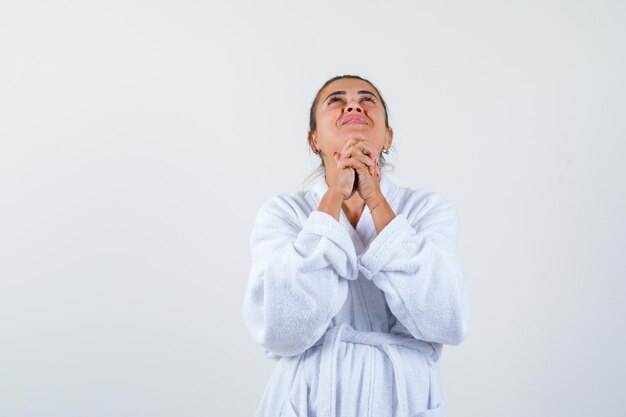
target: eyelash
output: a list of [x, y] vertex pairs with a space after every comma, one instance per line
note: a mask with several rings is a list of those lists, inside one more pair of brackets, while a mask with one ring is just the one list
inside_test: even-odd
[[[330, 104], [337, 100], [340, 100], [340, 98], [335, 96], [329, 99], [328, 104]], [[362, 99], [364, 100], [368, 100], [374, 103], [375, 101], [372, 97], [368, 96], [367, 96]]]

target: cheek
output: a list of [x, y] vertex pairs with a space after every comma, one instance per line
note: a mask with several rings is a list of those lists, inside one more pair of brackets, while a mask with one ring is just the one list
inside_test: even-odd
[[317, 128], [328, 133], [332, 132], [337, 130], [337, 125], [338, 121], [341, 116], [340, 113], [332, 114], [326, 113], [317, 119]]
[[336, 122], [339, 117], [341, 117], [341, 110], [327, 110], [322, 117], [323, 119], [332, 123]]

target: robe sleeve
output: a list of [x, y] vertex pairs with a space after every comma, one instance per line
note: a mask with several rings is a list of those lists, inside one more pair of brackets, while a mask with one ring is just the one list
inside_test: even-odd
[[469, 303], [462, 263], [457, 251], [458, 219], [453, 205], [439, 193], [430, 191], [425, 198], [417, 200], [408, 210], [404, 210], [389, 222], [357, 258], [358, 269], [379, 288], [384, 292], [390, 310], [415, 338], [431, 342], [453, 345], [459, 345], [468, 333]]
[[251, 266], [248, 284], [244, 297], [243, 318], [254, 341], [262, 346], [266, 356], [274, 359], [279, 356], [290, 356], [302, 353], [311, 346], [324, 334], [331, 320], [339, 311], [345, 302], [348, 291], [348, 279], [357, 279], [356, 251], [350, 236], [334, 217], [327, 213], [315, 210], [301, 220], [284, 196], [277, 194], [260, 208], [257, 213], [254, 226], [250, 236]]

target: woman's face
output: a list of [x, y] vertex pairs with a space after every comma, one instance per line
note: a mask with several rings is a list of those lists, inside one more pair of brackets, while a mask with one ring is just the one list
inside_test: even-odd
[[390, 147], [393, 135], [393, 129], [385, 127], [385, 109], [375, 89], [367, 82], [357, 79], [346, 78], [334, 81], [325, 87], [320, 94], [316, 111], [317, 131], [313, 132], [314, 146], [322, 151], [326, 167], [334, 166], [335, 162], [333, 156], [334, 152], [341, 152], [346, 142], [352, 138], [365, 141], [375, 148], [378, 156], [382, 149]]

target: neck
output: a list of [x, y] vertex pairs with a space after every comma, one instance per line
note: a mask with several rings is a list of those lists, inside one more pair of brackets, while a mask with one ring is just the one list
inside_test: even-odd
[[363, 200], [360, 196], [358, 192], [355, 192], [353, 196], [352, 197], [348, 199], [343, 201], [342, 206], [349, 208], [351, 210], [358, 210], [358, 211], [362, 210], [365, 205], [365, 200]]

